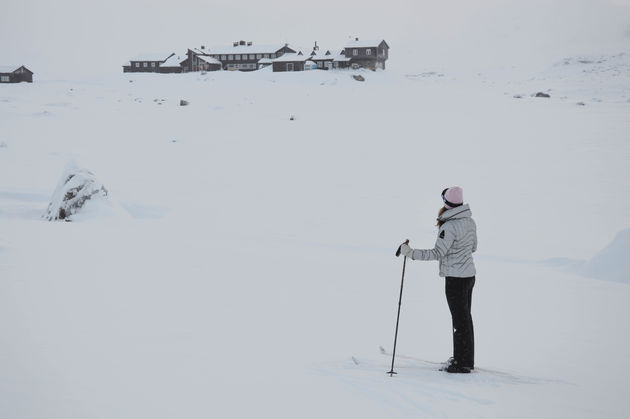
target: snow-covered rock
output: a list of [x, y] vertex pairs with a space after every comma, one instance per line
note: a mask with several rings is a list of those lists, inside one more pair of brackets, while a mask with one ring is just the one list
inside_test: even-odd
[[84, 214], [88, 213], [93, 214], [111, 214], [113, 212], [113, 206], [109, 197], [109, 193], [103, 184], [97, 180], [93, 173], [88, 170], [79, 167], [74, 164], [69, 164], [66, 168], [53, 194], [47, 209], [43, 217], [49, 221], [61, 220], [68, 221], [75, 221], [79, 213]]

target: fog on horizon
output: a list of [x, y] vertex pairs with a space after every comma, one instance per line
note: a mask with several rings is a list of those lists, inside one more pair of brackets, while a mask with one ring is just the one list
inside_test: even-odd
[[363, 39], [385, 38], [391, 46], [390, 70], [416, 70], [433, 66], [458, 65], [482, 66], [486, 64], [547, 62], [572, 54], [618, 53], [630, 50], [630, 0], [534, 0], [530, 1], [484, 0], [473, 2], [458, 0], [443, 2], [420, 0], [399, 0], [366, 4], [325, 0], [317, 2], [292, 2], [285, 0], [226, 2], [206, 2], [198, 0], [183, 0], [176, 3], [164, 2], [159, 5], [147, 0], [101, 2], [74, 0], [49, 1], [38, 0], [31, 2], [12, 2], [4, 6], [4, 12], [0, 17], [0, 64], [25, 64], [40, 78], [57, 77], [85, 77], [121, 73], [121, 65], [134, 55], [145, 52], [173, 52], [182, 56], [189, 47], [225, 45], [240, 39], [260, 43], [288, 43], [309, 52], [316, 40], [323, 48], [342, 48], [347, 40], [357, 36]]

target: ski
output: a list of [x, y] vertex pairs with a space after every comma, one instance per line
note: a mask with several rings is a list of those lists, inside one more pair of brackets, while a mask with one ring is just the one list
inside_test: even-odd
[[[537, 378], [524, 376], [520, 376], [507, 372], [475, 367], [471, 372], [471, 374], [483, 373], [495, 376], [496, 377], [508, 380], [511, 382], [526, 384], [537, 384], [543, 382], [554, 382], [554, 380], [548, 380]], [[438, 371], [444, 371], [447, 365], [447, 362], [440, 362], [432, 361], [412, 356], [401, 354], [396, 354], [397, 358], [428, 364], [436, 366]], [[383, 346], [379, 346], [380, 353], [385, 356], [392, 356], [391, 352], [387, 351]]]

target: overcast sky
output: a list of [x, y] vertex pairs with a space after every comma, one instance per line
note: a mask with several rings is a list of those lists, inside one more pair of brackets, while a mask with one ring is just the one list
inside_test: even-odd
[[321, 0], [310, 2], [279, 0], [202, 1], [198, 0], [163, 1], [135, 0], [82, 1], [78, 0], [33, 0], [27, 1], [3, 1], [0, 17], [0, 64], [25, 64], [39, 76], [85, 75], [122, 72], [121, 64], [140, 52], [174, 52], [182, 56], [188, 47], [226, 45], [240, 39], [261, 43], [289, 43], [310, 50], [315, 40], [325, 47], [342, 47], [351, 36], [366, 39], [385, 38], [391, 47], [389, 68], [426, 67], [456, 63], [480, 64], [504, 60], [531, 61], [550, 59], [581, 53], [630, 52], [630, 0], [404, 0], [370, 1]]

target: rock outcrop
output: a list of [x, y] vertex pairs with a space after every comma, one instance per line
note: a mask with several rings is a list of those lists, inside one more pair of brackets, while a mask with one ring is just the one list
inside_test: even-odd
[[87, 204], [99, 201], [103, 202], [108, 200], [108, 191], [95, 177], [93, 173], [87, 170], [73, 165], [67, 167], [53, 195], [46, 211], [43, 217], [49, 221], [54, 221], [58, 220], [71, 221], [76, 214], [83, 211]]

